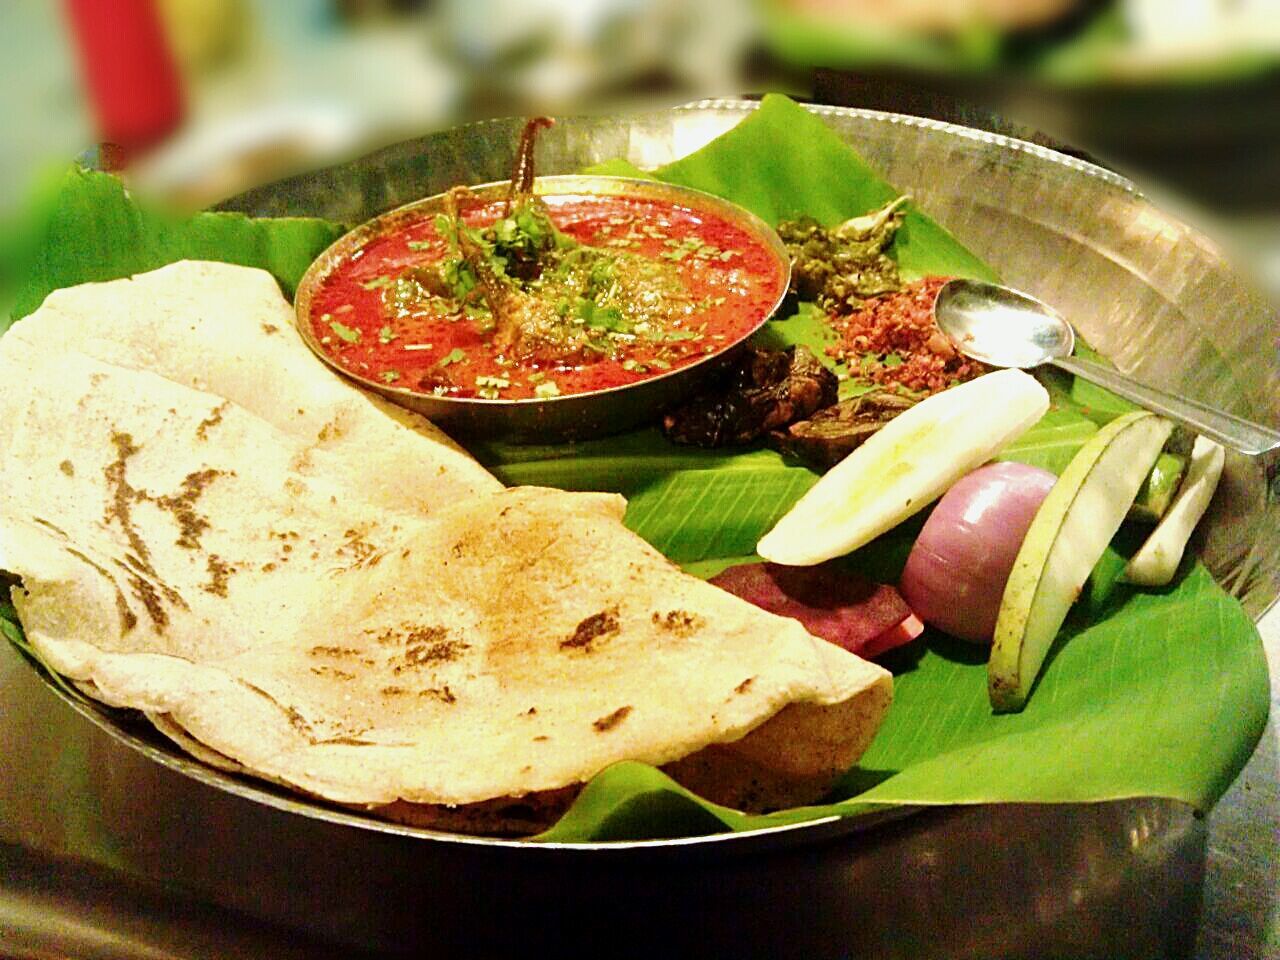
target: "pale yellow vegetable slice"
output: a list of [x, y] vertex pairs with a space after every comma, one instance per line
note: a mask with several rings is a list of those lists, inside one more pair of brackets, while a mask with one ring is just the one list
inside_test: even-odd
[[820, 479], [760, 541], [756, 551], [767, 560], [785, 565], [810, 566], [853, 551], [928, 505], [962, 476], [983, 463], [1037, 422], [1049, 408], [1049, 395], [1033, 377], [1016, 369], [990, 373], [925, 399], [896, 417]]
[[1079, 596], [1091, 572], [1120, 525], [1172, 430], [1172, 423], [1142, 410], [1119, 417], [1093, 435], [1073, 458], [1037, 512], [1024, 539], [1004, 591], [988, 667], [988, 686], [991, 705], [998, 711], [1016, 711], [1022, 709], [1045, 658], [1071, 606]]
[[1132, 557], [1122, 574], [1121, 579], [1131, 583], [1149, 586], [1164, 586], [1172, 580], [1193, 531], [1207, 509], [1219, 482], [1225, 461], [1225, 451], [1219, 444], [1203, 436], [1196, 439], [1185, 479], [1163, 517], [1138, 552]]

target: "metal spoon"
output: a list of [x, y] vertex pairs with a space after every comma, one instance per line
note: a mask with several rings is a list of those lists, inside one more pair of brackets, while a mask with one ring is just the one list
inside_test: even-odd
[[1176, 396], [1140, 383], [1108, 367], [1071, 356], [1075, 337], [1071, 325], [1048, 305], [1028, 295], [1000, 285], [970, 280], [951, 280], [940, 289], [933, 310], [939, 327], [963, 354], [993, 366], [1027, 368], [1047, 363], [1086, 379], [1152, 411], [1182, 423], [1198, 433], [1248, 455], [1257, 455], [1280, 448], [1280, 432], [1199, 402]]

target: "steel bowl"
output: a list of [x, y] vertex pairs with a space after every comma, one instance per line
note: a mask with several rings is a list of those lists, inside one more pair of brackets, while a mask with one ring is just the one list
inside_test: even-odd
[[[652, 180], [609, 176], [559, 175], [536, 178], [533, 191], [540, 196], [593, 196], [664, 201], [711, 212], [757, 239], [772, 255], [782, 281], [777, 299], [746, 334], [691, 364], [626, 385], [557, 397], [507, 400], [440, 396], [391, 385], [357, 374], [339, 365], [320, 343], [310, 321], [312, 298], [331, 273], [374, 239], [444, 211], [444, 192], [408, 203], [365, 222], [338, 239], [313, 262], [301, 280], [294, 298], [298, 332], [316, 355], [337, 372], [394, 403], [425, 416], [457, 437], [525, 442], [547, 442], [603, 436], [655, 420], [663, 412], [690, 396], [707, 377], [731, 358], [742, 344], [774, 314], [786, 294], [790, 275], [790, 259], [780, 238], [770, 225], [743, 207], [702, 191]], [[511, 181], [500, 181], [471, 188], [480, 203], [504, 199]]]

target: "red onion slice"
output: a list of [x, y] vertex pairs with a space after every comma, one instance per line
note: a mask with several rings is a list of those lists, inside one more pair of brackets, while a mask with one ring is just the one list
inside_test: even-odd
[[956, 637], [975, 642], [990, 643], [1005, 586], [1021, 543], [1037, 510], [1058, 478], [1048, 471], [1016, 462], [987, 464], [962, 478], [944, 495], [925, 524], [909, 556], [899, 586], [911, 609], [924, 621]]

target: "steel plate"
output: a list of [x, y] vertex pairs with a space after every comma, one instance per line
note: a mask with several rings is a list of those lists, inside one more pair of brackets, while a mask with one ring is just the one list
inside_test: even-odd
[[[455, 836], [373, 822], [198, 765], [145, 728], [122, 723], [119, 713], [82, 705], [68, 711], [11, 649], [0, 652], [0, 749], [12, 765], [0, 784], [0, 841], [94, 862], [129, 876], [164, 881], [187, 895], [337, 942], [396, 952], [435, 950], [468, 955], [578, 947], [746, 952], [770, 956], [1009, 957], [1040, 955], [1143, 958], [1184, 955], [1191, 948], [1204, 860], [1205, 824], [1182, 804], [1146, 799], [1071, 805], [1000, 805], [932, 810], [888, 823], [830, 821], [727, 838], [555, 847]], [[873, 165], [1015, 284], [1058, 306], [1093, 344], [1128, 372], [1266, 423], [1280, 423], [1280, 360], [1275, 353], [1276, 317], [1205, 238], [1153, 207], [1130, 183], [1099, 168], [1020, 141], [935, 122], [865, 110], [815, 109]], [[504, 176], [521, 121], [512, 119], [462, 127], [399, 145], [350, 163], [255, 190], [223, 205], [257, 215], [319, 215], [353, 224], [459, 182], [487, 182]], [[1275, 600], [1280, 584], [1280, 529], [1275, 465], [1234, 459], [1200, 547], [1211, 569], [1256, 617]], [[650, 167], [690, 152], [739, 122], [755, 104], [716, 100], [635, 118], [568, 118], [547, 131], [539, 149], [547, 173], [567, 172], [616, 156]]]

